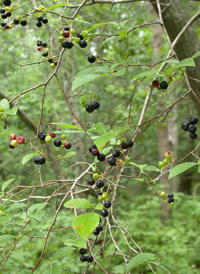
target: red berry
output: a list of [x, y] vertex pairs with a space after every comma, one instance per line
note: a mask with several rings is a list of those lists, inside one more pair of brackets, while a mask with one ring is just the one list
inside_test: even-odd
[[55, 133], [51, 133], [51, 137], [54, 138], [56, 137], [56, 134]]
[[21, 136], [17, 138], [17, 143], [19, 144], [23, 144], [25, 142], [25, 138], [22, 136]]
[[38, 46], [37, 50], [40, 51], [42, 50], [42, 46]]
[[65, 30], [63, 32], [63, 37], [68, 38], [70, 36], [70, 32]]
[[159, 81], [157, 80], [155, 80], [152, 82], [152, 86], [158, 88], [159, 86]]
[[11, 134], [10, 137], [11, 142], [12, 140], [16, 140], [16, 135], [15, 134]]
[[93, 148], [92, 151], [92, 155], [94, 156], [98, 156], [99, 154], [99, 152], [97, 148]]
[[65, 142], [64, 146], [66, 149], [70, 149], [71, 147], [71, 143], [67, 142]]
[[9, 143], [9, 147], [12, 149], [16, 148], [10, 144], [12, 143]]

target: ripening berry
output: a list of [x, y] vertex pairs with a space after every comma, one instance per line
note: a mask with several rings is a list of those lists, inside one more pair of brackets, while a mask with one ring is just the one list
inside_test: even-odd
[[158, 80], [154, 80], [152, 83], [152, 86], [158, 88], [160, 83], [159, 82]]
[[165, 153], [165, 157], [168, 159], [171, 159], [173, 156], [172, 152], [169, 151]]

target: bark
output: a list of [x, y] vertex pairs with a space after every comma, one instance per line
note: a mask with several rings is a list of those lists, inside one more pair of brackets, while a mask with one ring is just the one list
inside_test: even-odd
[[[164, 5], [162, 7], [163, 11], [162, 13], [164, 24], [171, 41], [173, 42], [179, 33], [189, 20], [191, 18], [188, 13], [183, 6], [180, 0], [172, 0], [170, 5], [166, 8], [166, 3], [169, 4], [169, 0], [163, 0], [161, 1]], [[179, 60], [182, 60], [190, 57], [200, 50], [200, 44], [197, 35], [196, 35], [194, 26], [192, 25], [187, 30], [181, 38], [175, 47], [175, 51]], [[200, 80], [199, 72], [200, 70], [200, 57], [194, 59], [196, 66], [194, 67], [187, 67], [187, 75], [192, 78]], [[200, 97], [200, 82], [194, 81], [196, 80], [189, 79], [189, 84], [190, 82], [191, 87], [197, 96], [199, 99]], [[200, 115], [200, 99], [199, 100], [193, 95], [193, 100], [197, 110]], [[157, 13], [157, 5], [155, 4], [155, 0], [150, 0]]]

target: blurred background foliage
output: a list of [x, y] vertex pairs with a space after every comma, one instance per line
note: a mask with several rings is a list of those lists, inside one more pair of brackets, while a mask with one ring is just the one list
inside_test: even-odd
[[[123, 4], [113, 5], [109, 21], [121, 22], [127, 20], [121, 28], [110, 25], [103, 27], [102, 36], [98, 36], [102, 28], [100, 27], [91, 31], [92, 37], [85, 52], [92, 53], [116, 64], [123, 63], [128, 66], [124, 75], [112, 78], [104, 77], [87, 84], [82, 90], [71, 91], [72, 78], [80, 71], [90, 67], [99, 65], [111, 68], [110, 64], [99, 59], [97, 64], [88, 64], [86, 55], [77, 48], [65, 51], [58, 71], [58, 75], [70, 100], [73, 110], [88, 130], [96, 122], [105, 123], [107, 129], [115, 128], [117, 123], [120, 128], [122, 120], [125, 126], [129, 110], [129, 104], [135, 82], [130, 82], [134, 75], [147, 70], [149, 66], [131, 66], [142, 64], [152, 65], [165, 57], [169, 48], [163, 35], [161, 38], [162, 46], [158, 55], [154, 54], [154, 32], [152, 26], [146, 26], [131, 32], [124, 38], [114, 38], [105, 43], [105, 38], [115, 35], [118, 31], [129, 30], [134, 26], [149, 23], [155, 17], [147, 1]], [[163, 207], [161, 199], [146, 184], [124, 177], [121, 181], [121, 185], [126, 187], [119, 190], [114, 211], [117, 221], [127, 228], [133, 238], [144, 252], [154, 253], [161, 260], [157, 262], [167, 268], [171, 273], [182, 274], [195, 274], [200, 272], [199, 247], [200, 194], [198, 190], [194, 193], [195, 188], [199, 182], [199, 176], [194, 168], [171, 182], [156, 182], [157, 191], [174, 190], [172, 184], [176, 184], [175, 203], [173, 208]], [[0, 56], [1, 60], [0, 91], [10, 99], [22, 92], [45, 81], [53, 71], [50, 67], [48, 62], [32, 65], [22, 66], [22, 64], [42, 61], [41, 52], [37, 51], [36, 41], [40, 39], [47, 42], [50, 49], [50, 37], [52, 37], [52, 49], [53, 55], [59, 54], [61, 47], [58, 41], [60, 30], [57, 26], [58, 16], [48, 13], [49, 24], [38, 29], [33, 21], [28, 17], [30, 24], [26, 27], [16, 26], [11, 30], [0, 33]], [[181, 123], [189, 118], [190, 110], [188, 104], [185, 100], [181, 100], [174, 111], [170, 112], [167, 117], [163, 116], [144, 126], [133, 147], [130, 156], [139, 164], [147, 163], [156, 166], [158, 161], [165, 157], [160, 154], [160, 148], [164, 146], [167, 150], [171, 149], [171, 144], [167, 147], [159, 136], [159, 129], [166, 129], [166, 138], [168, 138], [168, 128], [170, 117], [176, 117], [175, 125], [178, 129], [178, 144], [176, 151], [177, 159], [181, 159], [195, 147], [197, 141], [192, 140], [180, 130]], [[25, 185], [34, 186], [40, 184], [38, 173], [38, 166], [34, 165], [33, 159], [24, 166], [21, 163], [23, 157], [30, 152], [30, 145], [20, 146], [12, 150], [8, 148], [10, 134], [14, 133], [18, 136], [23, 136], [30, 139], [35, 137], [35, 133], [17, 115], [9, 118], [6, 131], [4, 127], [4, 121], [0, 122], [0, 132], [1, 136], [0, 149], [1, 153], [0, 162], [0, 179], [2, 183], [11, 178], [16, 178], [11, 187]], [[45, 236], [61, 198], [60, 196], [51, 200], [45, 210], [45, 215], [32, 220], [27, 226], [22, 237], [1, 273], [17, 273], [26, 274], [30, 273], [40, 255], [44, 239], [31, 237], [35, 235], [41, 238]], [[63, 247], [66, 240], [75, 236], [69, 228], [74, 217], [72, 212], [68, 209], [63, 208], [60, 212], [48, 242], [44, 258], [40, 268], [35, 273], [44, 273], [51, 258], [59, 248]], [[71, 116], [61, 91], [55, 79], [48, 83], [45, 99], [43, 122], [49, 123], [56, 122], [62, 122], [68, 124], [76, 124]], [[87, 154], [88, 148], [88, 143], [84, 133], [67, 133], [67, 139], [72, 143], [73, 149], [77, 154], [74, 158], [58, 162], [56, 169], [51, 165], [42, 166], [42, 176], [43, 182], [57, 179], [59, 174], [76, 162], [88, 161], [92, 164], [93, 158]], [[188, 90], [183, 78], [177, 75], [172, 80], [166, 92], [154, 89], [147, 112], [145, 120], [152, 118], [170, 105]], [[89, 28], [91, 24], [105, 22], [111, 7], [103, 3], [84, 7], [79, 13], [73, 26], [78, 32]], [[39, 88], [22, 96], [14, 102], [37, 124], [40, 113], [43, 88]], [[79, 261], [78, 249], [69, 247], [69, 253], [64, 257], [53, 261], [53, 265], [64, 268], [62, 273], [81, 273], [85, 265]], [[137, 87], [132, 106], [130, 124], [133, 128], [128, 131], [128, 139], [132, 136], [134, 127], [138, 122], [141, 109], [151, 81], [142, 83]], [[1, 226], [1, 235], [8, 234], [17, 236], [24, 222], [23, 209], [16, 209], [4, 219], [0, 218]], [[121, 256], [112, 256], [116, 249], [110, 241], [105, 248], [105, 252], [98, 257], [99, 261], [105, 268], [109, 268], [109, 273], [118, 273], [114, 267], [123, 263]], [[80, 104], [80, 96], [94, 91], [94, 99], [99, 101], [101, 105], [100, 109], [89, 115]], [[43, 151], [50, 154], [50, 159], [64, 153], [50, 144], [41, 143]], [[121, 233], [116, 229], [114, 234], [121, 249], [130, 258], [135, 254], [128, 254], [128, 249]], [[35, 190], [36, 196], [46, 196], [51, 195], [58, 185], [53, 185]], [[64, 176], [65, 179], [74, 179], [83, 169], [82, 165], [77, 165]], [[182, 0], [185, 10], [192, 16], [199, 4]], [[131, 273], [151, 273], [147, 265], [143, 264], [134, 269]], [[30, 5], [14, 10], [15, 15], [30, 11]], [[32, 189], [17, 196], [18, 201], [30, 196]], [[135, 169], [128, 169], [125, 174], [133, 176], [137, 174]], [[30, 205], [45, 201], [42, 199], [30, 199]], [[94, 192], [88, 195], [81, 195], [95, 202]], [[86, 175], [82, 180], [83, 185], [87, 185], [90, 176]], [[166, 273], [161, 268], [155, 267], [156, 274]], [[74, 10], [66, 9], [66, 16], [72, 16]], [[46, 6], [50, 6], [49, 1], [35, 1]], [[5, 250], [1, 246], [2, 256], [8, 253], [9, 247]], [[42, 123], [42, 130], [47, 133], [48, 127]], [[68, 21], [63, 19], [61, 25], [68, 26]], [[186, 185], [189, 181], [187, 187], [180, 187], [182, 179]], [[5, 209], [11, 206], [13, 202], [7, 202]], [[101, 274], [101, 270], [97, 269], [94, 274]], [[53, 132], [61, 129], [52, 127]], [[193, 114], [197, 113], [192, 104]], [[198, 36], [200, 28], [195, 28]], [[63, 8], [58, 8], [57, 13], [61, 12]], [[186, 160], [193, 161], [191, 156]], [[98, 242], [94, 249], [98, 250]], [[57, 27], [57, 32], [52, 36]], [[37, 146], [37, 140], [33, 143]]]

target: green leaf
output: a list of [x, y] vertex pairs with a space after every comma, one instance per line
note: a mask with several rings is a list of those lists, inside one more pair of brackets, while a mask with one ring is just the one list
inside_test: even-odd
[[7, 211], [11, 211], [17, 209], [26, 207], [26, 204], [22, 203], [16, 203], [12, 205], [10, 205], [12, 206], [8, 208]]
[[62, 274], [62, 269], [61, 268], [57, 266], [53, 266], [51, 270], [51, 274]]
[[165, 63], [171, 64], [175, 64], [179, 63], [179, 60], [172, 58], [173, 59], [166, 60]]
[[90, 67], [83, 70], [76, 74], [73, 78], [74, 79], [79, 78], [81, 76], [91, 74], [100, 74], [102, 75], [106, 73], [109, 73], [109, 69], [108, 71], [105, 67], [101, 66], [96, 66], [94, 67]]
[[35, 152], [32, 152], [32, 153], [25, 155], [22, 160], [22, 165], [24, 165], [29, 161], [35, 156], [39, 154]]
[[28, 216], [33, 219], [34, 219], [38, 221], [42, 221], [41, 220], [44, 216], [45, 215], [45, 211], [41, 211], [38, 213], [33, 213], [35, 214], [29, 213], [29, 215]]
[[118, 26], [118, 23], [114, 21], [112, 22], [108, 22], [98, 23], [91, 26], [91, 27], [86, 30], [89, 31], [90, 31], [94, 29], [105, 25], [109, 25]]
[[200, 173], [200, 165], [198, 168], [198, 173]]
[[139, 254], [135, 256], [135, 257], [131, 259], [126, 268], [126, 272], [127, 272], [139, 265], [148, 260], [153, 260], [155, 256], [155, 254], [149, 253], [141, 253], [143, 254]]
[[177, 67], [185, 67], [190, 66], [195, 67], [195, 64], [193, 59], [191, 58], [188, 58], [184, 59], [174, 66]]
[[2, 245], [5, 246], [7, 244], [6, 241], [12, 242], [13, 241], [16, 239], [16, 236], [11, 235], [7, 234], [9, 235], [4, 235], [0, 236], [0, 245], [4, 244]]
[[10, 106], [8, 100], [6, 99], [2, 99], [0, 102], [0, 107], [1, 105], [4, 109], [4, 111], [9, 110], [10, 110]]
[[85, 239], [81, 238], [79, 239], [74, 239], [76, 240], [72, 239], [67, 239], [67, 240], [64, 244], [68, 246], [72, 246], [82, 248], [87, 248], [87, 244]]
[[120, 37], [118, 36], [114, 36], [112, 37], [107, 38], [103, 41], [102, 45], [113, 40], [114, 39], [116, 39]]
[[113, 76], [121, 76], [125, 74], [126, 72], [126, 68], [122, 66], [118, 66], [118, 64], [115, 64], [115, 66], [111, 66], [111, 72]]
[[198, 52], [194, 54], [191, 58], [194, 59], [200, 56], [200, 51], [198, 51]]
[[1, 189], [2, 189], [2, 192], [4, 192], [7, 187], [16, 179], [14, 178], [10, 179], [8, 181], [4, 182]]
[[160, 76], [163, 76], [161, 74], [157, 74], [157, 71], [145, 71], [147, 72], [143, 72], [136, 75], [131, 81], [131, 82], [136, 80], [139, 79], [143, 78], [144, 77], [151, 76], [152, 78]]
[[103, 76], [104, 75], [94, 74], [90, 74], [82, 76], [75, 78], [75, 80], [73, 82], [72, 87], [72, 91], [79, 87], [81, 87], [81, 86], [86, 84], [87, 83], [91, 82]]
[[65, 247], [58, 249], [54, 255], [53, 254], [52, 261], [53, 261], [65, 256], [72, 252], [74, 249], [73, 247]]
[[[148, 164], [140, 165], [136, 164], [132, 162], [127, 163], [136, 167], [142, 171], [143, 171], [143, 170], [147, 165]], [[160, 173], [160, 170], [159, 171]]]
[[17, 106], [14, 106], [12, 109], [4, 111], [3, 113], [7, 115], [9, 115], [13, 116], [17, 114], [17, 109], [18, 111]]
[[64, 157], [63, 158], [63, 159], [72, 157], [73, 156], [77, 154], [77, 153], [73, 151], [69, 151], [71, 152], [66, 153]]
[[52, 124], [60, 126], [64, 128], [77, 129], [78, 130], [85, 131], [80, 127], [75, 125], [67, 124], [56, 122], [52, 123]]
[[100, 210], [104, 209], [104, 208], [103, 204], [99, 204], [101, 203], [97, 204], [97, 207], [96, 205], [95, 210]]
[[157, 167], [150, 165], [149, 165], [145, 167], [144, 166], [143, 170], [150, 171], [160, 172], [160, 168], [159, 170]]
[[107, 153], [111, 151], [112, 148], [113, 150], [113, 147], [111, 146], [107, 147], [106, 147], [102, 150], [102, 154], [106, 155]]
[[61, 7], [69, 5], [71, 3], [58, 3], [60, 4], [53, 5], [47, 8], [45, 11], [49, 11], [59, 7]]
[[180, 164], [176, 166], [170, 171], [168, 179], [170, 179], [182, 173], [196, 165], [198, 165], [198, 163], [189, 162], [185, 162], [185, 163]]
[[52, 274], [52, 270], [51, 267], [48, 266], [44, 269], [46, 270], [42, 273], [45, 274]]
[[80, 215], [79, 216], [75, 218], [72, 224], [74, 228], [79, 234], [79, 235], [85, 239], [89, 234], [93, 232], [94, 229], [98, 226], [99, 222], [99, 215], [96, 213], [88, 213]]
[[79, 198], [75, 199], [72, 199], [66, 202], [64, 205], [66, 208], [94, 208], [93, 204], [91, 204], [88, 200]]
[[94, 142], [100, 152], [104, 146], [105, 144], [106, 146], [106, 143], [110, 141], [112, 137], [113, 138], [116, 134], [116, 132], [113, 132], [113, 134], [109, 134], [109, 132], [97, 138]]
[[124, 270], [125, 271], [123, 266], [119, 265], [120, 266], [116, 266], [113, 271], [113, 273], [118, 274], [124, 274]]
[[38, 203], [36, 204], [35, 204], [29, 207], [29, 210], [32, 214], [35, 210], [36, 213], [38, 213], [44, 209], [46, 207], [47, 203]]
[[124, 39], [125, 38], [127, 38], [127, 31], [129, 30], [125, 29], [123, 30], [117, 31], [117, 32], [120, 36], [120, 37]]
[[96, 132], [105, 133], [106, 131], [104, 124], [101, 122], [99, 122], [93, 125], [92, 126], [89, 130], [86, 131], [88, 132]]

